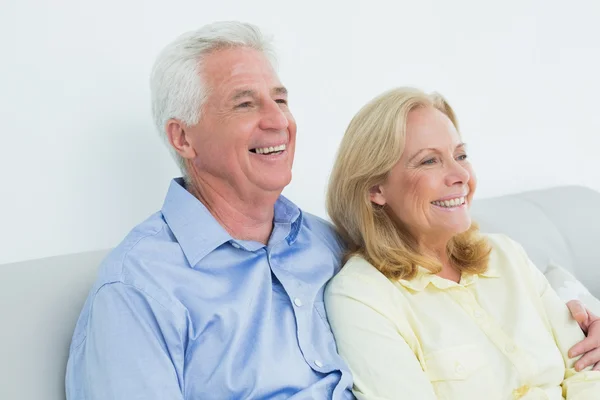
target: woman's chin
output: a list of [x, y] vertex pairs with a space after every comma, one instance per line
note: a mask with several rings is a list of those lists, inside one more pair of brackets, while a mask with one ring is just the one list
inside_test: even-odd
[[440, 228], [446, 232], [446, 236], [451, 237], [462, 234], [470, 229], [472, 220], [468, 217], [463, 219], [451, 221], [451, 223], [445, 224]]

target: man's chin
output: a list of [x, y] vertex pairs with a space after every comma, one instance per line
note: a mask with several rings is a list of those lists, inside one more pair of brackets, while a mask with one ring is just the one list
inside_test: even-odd
[[289, 174], [280, 176], [272, 176], [266, 179], [264, 177], [256, 182], [256, 186], [265, 191], [266, 192], [277, 193], [281, 193], [285, 187], [289, 185], [291, 181], [291, 171]]

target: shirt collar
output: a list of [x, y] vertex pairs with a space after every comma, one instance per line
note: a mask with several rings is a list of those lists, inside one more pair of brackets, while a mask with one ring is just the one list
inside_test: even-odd
[[[273, 229], [270, 237], [267, 246], [273, 246], [285, 239], [290, 246], [297, 238], [302, 222], [302, 212], [295, 204], [280, 194], [274, 206], [274, 212]], [[232, 239], [232, 244], [235, 243], [234, 246], [249, 251], [255, 251], [265, 246], [261, 243], [253, 241], [248, 241], [236, 239]]]
[[190, 266], [194, 267], [199, 261], [216, 248], [232, 239], [228, 232], [221, 226], [200, 201], [185, 189], [185, 184], [182, 178], [172, 179], [162, 209], [162, 214], [182, 249]]
[[454, 282], [431, 273], [429, 270], [419, 266], [417, 274], [412, 280], [399, 280], [399, 283], [403, 286], [414, 291], [422, 291], [430, 284], [442, 290], [455, 286], [468, 286], [476, 282], [480, 277], [487, 278], [496, 278], [500, 277], [497, 264], [490, 259], [487, 271], [480, 274], [463, 274], [459, 283]]
[[274, 228], [282, 228], [287, 241], [290, 245], [296, 240], [302, 223], [302, 212], [295, 204], [282, 195], [280, 195], [274, 206]]
[[[185, 189], [185, 184], [183, 178], [176, 178], [171, 181], [164, 203], [161, 210], [166, 222], [180, 245], [190, 266], [193, 267], [208, 254], [223, 244], [231, 241], [248, 250], [253, 251], [263, 247], [260, 243], [233, 239], [230, 235], [216, 220], [202, 202], [195, 197]], [[294, 242], [300, 229], [302, 218], [301, 210], [293, 203], [283, 196], [280, 196], [274, 206], [274, 226], [272, 237], [277, 232], [284, 232], [289, 245]]]

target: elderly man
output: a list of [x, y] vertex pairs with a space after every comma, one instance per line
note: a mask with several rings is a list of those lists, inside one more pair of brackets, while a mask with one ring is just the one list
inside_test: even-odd
[[[248, 399], [252, 398], [337, 399], [352, 398], [350, 371], [337, 353], [323, 305], [323, 287], [339, 267], [342, 246], [329, 224], [301, 210], [280, 193], [290, 181], [297, 128], [289, 107], [287, 91], [272, 68], [272, 49], [255, 26], [234, 22], [211, 24], [177, 39], [160, 54], [151, 76], [152, 106], [156, 125], [167, 140], [185, 176], [172, 182], [161, 210], [135, 228], [105, 260], [80, 317], [73, 337], [66, 378], [68, 399]], [[580, 351], [596, 348], [600, 333], [597, 329], [582, 345]], [[582, 312], [585, 327], [593, 323], [594, 317]], [[600, 359], [597, 353], [588, 353], [588, 364]]]

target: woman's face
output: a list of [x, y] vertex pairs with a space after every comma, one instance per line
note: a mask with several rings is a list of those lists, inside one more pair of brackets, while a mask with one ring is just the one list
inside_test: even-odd
[[420, 244], [447, 242], [452, 236], [465, 231], [471, 226], [471, 219], [468, 211], [476, 186], [476, 179], [466, 155], [466, 150], [457, 131], [448, 117], [437, 109], [430, 107], [419, 107], [411, 111], [408, 116], [405, 149], [399, 161], [390, 172], [386, 182], [371, 189], [371, 201], [380, 205], [386, 205], [397, 220], [401, 221]]

